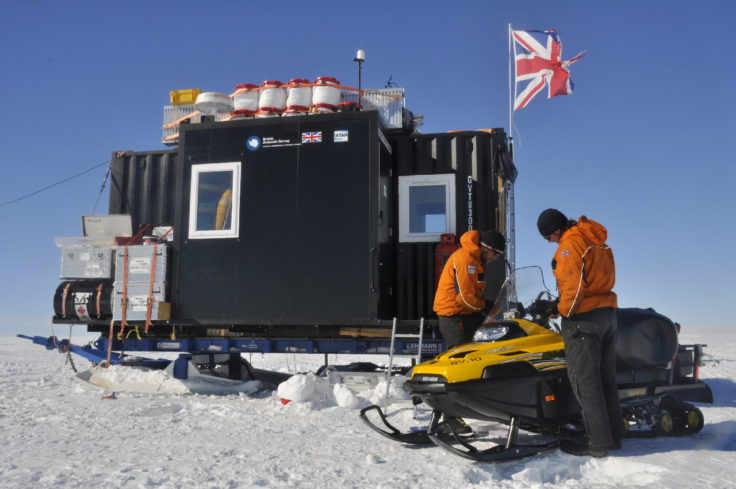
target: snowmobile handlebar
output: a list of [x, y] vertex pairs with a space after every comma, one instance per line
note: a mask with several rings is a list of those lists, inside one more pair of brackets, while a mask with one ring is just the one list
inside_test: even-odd
[[528, 306], [526, 313], [532, 316], [537, 317], [535, 316], [547, 317], [558, 314], [558, 300], [548, 300], [538, 299]]

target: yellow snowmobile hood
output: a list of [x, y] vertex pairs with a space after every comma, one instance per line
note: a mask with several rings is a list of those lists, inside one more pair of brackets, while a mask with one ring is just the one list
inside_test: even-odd
[[529, 336], [507, 340], [490, 342], [469, 343], [440, 354], [432, 360], [423, 363], [413, 368], [412, 379], [418, 380], [425, 376], [441, 376], [448, 383], [462, 382], [482, 378], [486, 367], [517, 362], [526, 362], [538, 371], [556, 370], [567, 367], [564, 361], [559, 358], [563, 356], [564, 346], [562, 336], [556, 333], [524, 319], [514, 320]]

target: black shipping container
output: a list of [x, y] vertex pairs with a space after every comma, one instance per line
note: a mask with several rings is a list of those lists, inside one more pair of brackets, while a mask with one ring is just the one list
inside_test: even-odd
[[[395, 141], [394, 164], [398, 176], [449, 174], [455, 174], [455, 220], [456, 224], [455, 233], [458, 240], [462, 234], [471, 229], [483, 230], [494, 229], [504, 232], [503, 184], [501, 166], [501, 159], [506, 151], [505, 134], [501, 128], [490, 131], [467, 131], [437, 134], [413, 135]], [[435, 252], [438, 242], [421, 243], [397, 243], [397, 278], [396, 316], [401, 319], [412, 319], [420, 317], [433, 317], [432, 308], [435, 290], [434, 275], [436, 259]], [[486, 299], [494, 301], [506, 274], [506, 265], [502, 259], [491, 263], [486, 272]], [[395, 214], [400, 210], [395, 206]]]
[[173, 224], [175, 210], [180, 206], [176, 199], [176, 185], [179, 166], [176, 149], [152, 152], [143, 152], [121, 151], [113, 154], [111, 166], [111, 181], [109, 203], [109, 214], [130, 214], [134, 233], [149, 223], [153, 226], [169, 226]]
[[[391, 272], [386, 265], [391, 261], [380, 255], [391, 250], [380, 245], [389, 241], [388, 193], [379, 191], [379, 185], [388, 183], [390, 153], [375, 111], [345, 115], [323, 115], [208, 123], [186, 126], [181, 135], [177, 201], [184, 204], [176, 207], [172, 300], [173, 314], [177, 319], [209, 324], [357, 325], [374, 323], [382, 316], [390, 315], [390, 291], [381, 286]], [[189, 201], [193, 169], [203, 164], [232, 162], [240, 164], [240, 200], [237, 238], [215, 238], [193, 239], [190, 234]]]

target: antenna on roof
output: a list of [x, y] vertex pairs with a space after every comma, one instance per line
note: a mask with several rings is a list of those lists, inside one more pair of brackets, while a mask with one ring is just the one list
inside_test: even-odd
[[362, 64], [365, 60], [365, 53], [363, 49], [358, 49], [355, 58], [352, 60], [357, 63], [358, 69], [358, 111], [362, 110], [361, 99], [361, 84]]

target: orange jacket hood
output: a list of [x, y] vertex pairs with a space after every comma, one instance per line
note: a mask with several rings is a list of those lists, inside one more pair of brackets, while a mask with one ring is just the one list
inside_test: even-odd
[[476, 260], [480, 260], [481, 253], [480, 244], [480, 232], [476, 230], [471, 230], [466, 232], [460, 237], [460, 241], [461, 247], [473, 256]]
[[577, 224], [562, 234], [554, 259], [555, 267], [554, 271], [559, 293], [559, 312], [565, 317], [603, 307], [617, 307], [617, 296], [612, 290], [615, 283], [615, 264], [612, 251], [606, 244], [607, 234], [606, 228], [597, 222], [581, 215]]
[[578, 220], [578, 224], [567, 230], [562, 236], [561, 241], [579, 236], [589, 243], [597, 246], [601, 246], [605, 244], [607, 239], [607, 230], [604, 226], [597, 222], [589, 219], [585, 216], [581, 216]]

